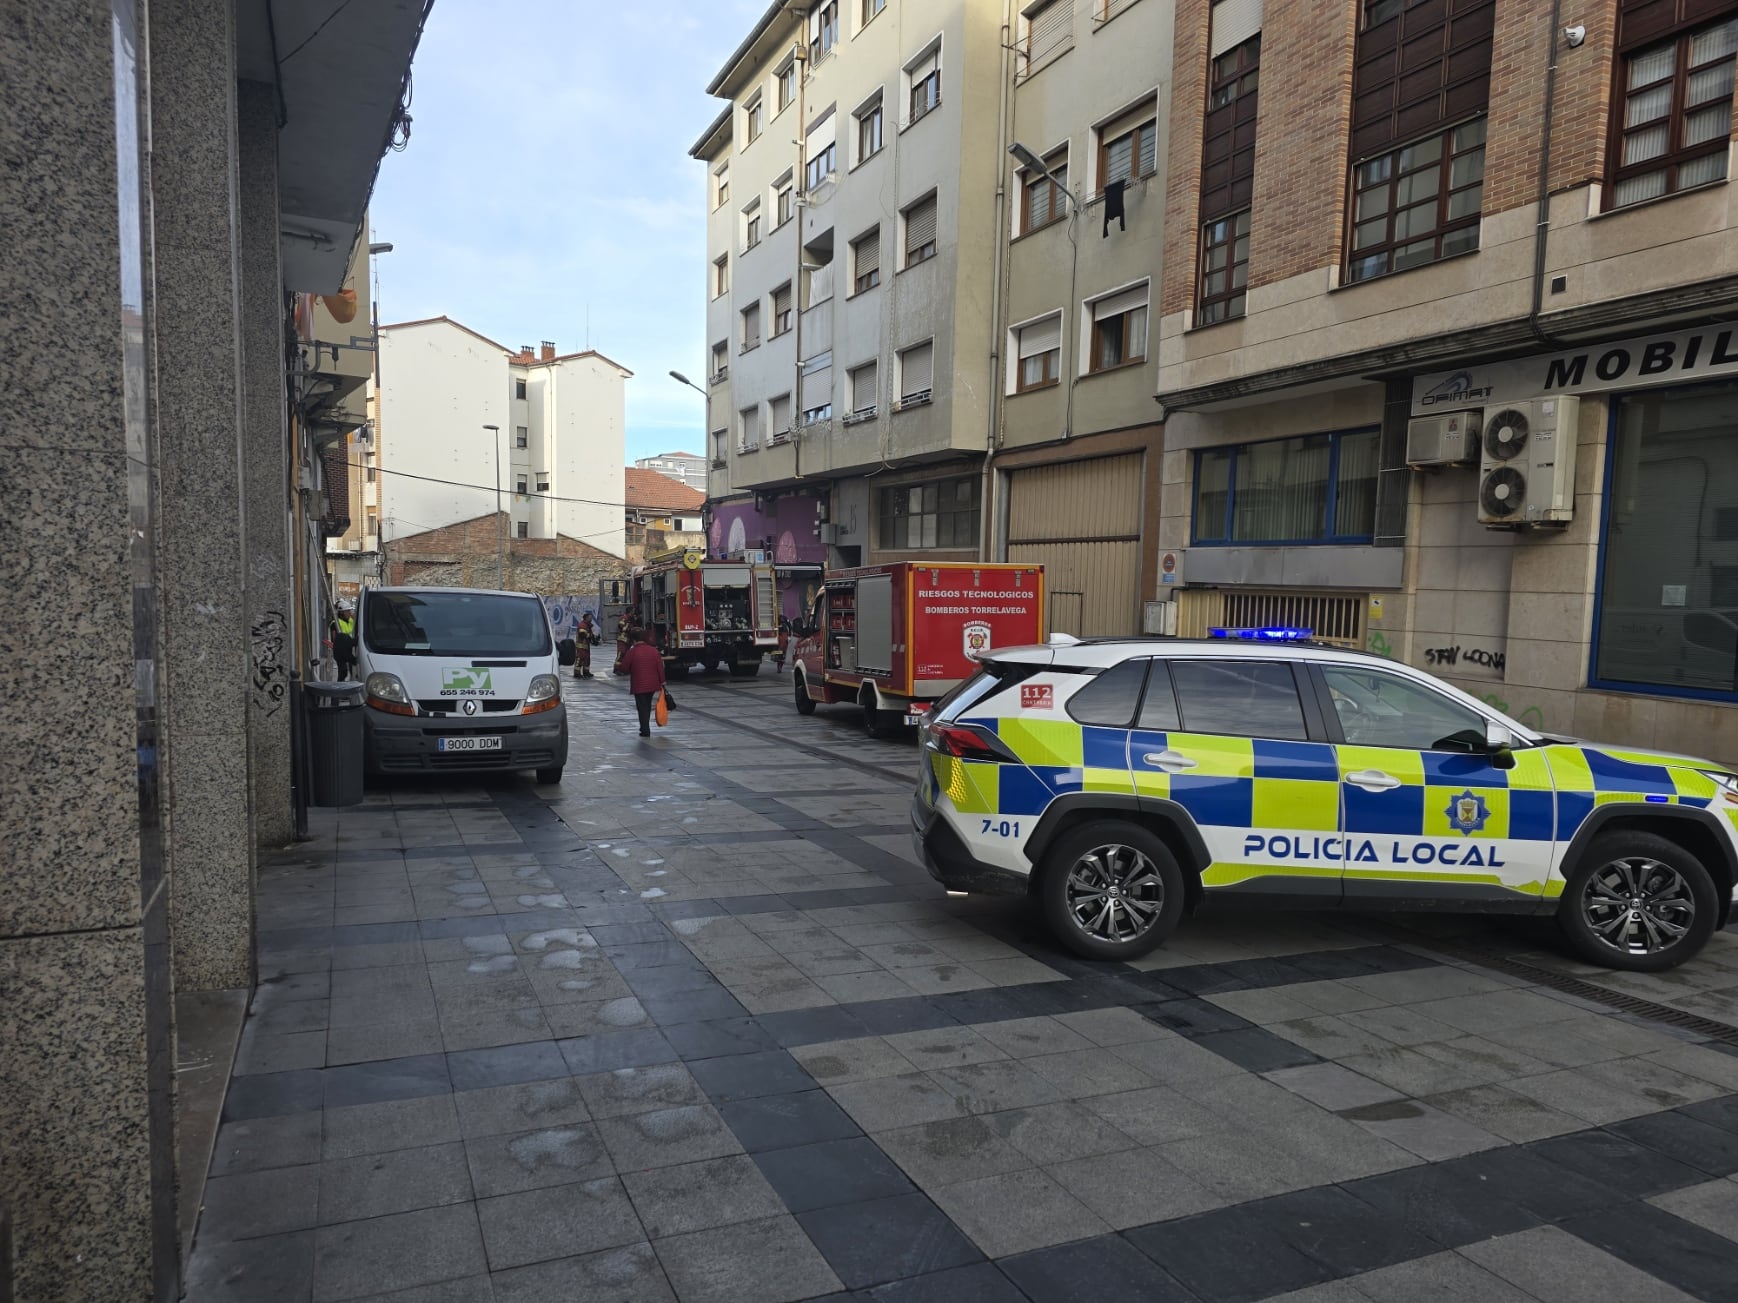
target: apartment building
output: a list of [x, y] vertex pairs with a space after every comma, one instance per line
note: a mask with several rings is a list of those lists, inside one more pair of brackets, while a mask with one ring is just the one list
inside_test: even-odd
[[681, 451], [677, 451], [636, 459], [633, 464], [635, 468], [655, 471], [679, 480], [690, 488], [704, 494], [707, 488], [708, 464], [704, 455]]
[[841, 566], [901, 558], [976, 559], [984, 545], [984, 461], [1000, 372], [997, 337], [999, 127], [1012, 68], [1004, 6], [960, 0], [832, 0], [798, 7], [776, 0], [708, 87], [730, 104], [690, 151], [708, 170], [709, 497], [744, 540], [792, 535], [790, 551]]
[[1218, 0], [1177, 0], [1172, 60], [1175, 82], [1158, 321], [1158, 395], [1166, 423], [1162, 541], [1180, 628], [1285, 620], [1434, 670], [1537, 727], [1719, 755], [1738, 755], [1738, 332], [1738, 239], [1734, 239], [1730, 131], [1738, 4], [1713, 0]]
[[382, 468], [378, 524], [380, 545], [499, 513], [499, 529], [506, 541], [567, 539], [623, 558], [624, 381], [633, 373], [594, 350], [560, 355], [553, 341], [511, 350], [447, 317], [380, 326], [380, 380], [376, 436], [392, 445], [391, 464]]

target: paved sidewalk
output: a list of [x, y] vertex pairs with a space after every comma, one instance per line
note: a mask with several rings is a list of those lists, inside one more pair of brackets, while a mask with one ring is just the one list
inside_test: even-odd
[[[319, 1300], [785, 1303], [815, 1298], [958, 1303], [1155, 1303], [1674, 1300], [1738, 1300], [1738, 1059], [1731, 1044], [1433, 950], [1433, 935], [1479, 940], [1554, 972], [1581, 974], [1535, 926], [1309, 915], [1202, 915], [1140, 965], [1081, 963], [1050, 946], [1019, 904], [945, 898], [910, 857], [905, 813], [916, 759], [909, 742], [865, 742], [848, 710], [799, 721], [771, 669], [753, 682], [693, 679], [667, 732], [638, 740], [630, 698], [608, 679], [567, 683], [574, 753], [559, 790], [518, 777], [403, 785], [317, 823], [317, 840], [261, 866], [259, 978], [216, 1146], [188, 1284], [193, 1302]], [[1687, 969], [1651, 979], [1594, 975], [1606, 987], [1738, 1026], [1738, 936], [1727, 932]]]

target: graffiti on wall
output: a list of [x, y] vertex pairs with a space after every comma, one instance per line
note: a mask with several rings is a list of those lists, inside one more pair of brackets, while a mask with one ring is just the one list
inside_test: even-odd
[[1432, 667], [1456, 667], [1462, 665], [1486, 669], [1499, 675], [1506, 669], [1506, 653], [1483, 648], [1454, 646], [1426, 649], [1424, 653], [1426, 664]]
[[250, 629], [251, 694], [255, 707], [264, 715], [269, 717], [281, 709], [288, 694], [288, 676], [282, 661], [287, 638], [287, 623], [282, 612], [271, 610], [262, 613], [253, 623]]
[[557, 641], [574, 637], [582, 615], [590, 613], [595, 624], [600, 625], [600, 604], [598, 595], [579, 596], [547, 597], [543, 599]]

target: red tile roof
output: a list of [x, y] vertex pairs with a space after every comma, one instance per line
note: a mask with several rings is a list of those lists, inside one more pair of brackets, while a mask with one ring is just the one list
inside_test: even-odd
[[624, 469], [626, 505], [631, 509], [648, 509], [676, 513], [697, 513], [705, 503], [705, 494], [686, 485], [682, 481], [658, 471], [631, 467]]

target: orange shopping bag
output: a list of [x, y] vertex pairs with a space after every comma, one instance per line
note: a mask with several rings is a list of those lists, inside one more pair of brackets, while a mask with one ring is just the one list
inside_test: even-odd
[[655, 715], [656, 723], [661, 727], [667, 725], [669, 714], [667, 698], [664, 691], [660, 689], [655, 705]]

